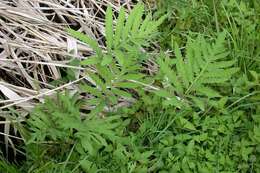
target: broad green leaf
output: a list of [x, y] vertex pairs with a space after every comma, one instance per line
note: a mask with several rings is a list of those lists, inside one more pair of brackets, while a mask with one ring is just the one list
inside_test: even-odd
[[114, 105], [118, 103], [118, 99], [116, 95], [110, 90], [106, 90], [105, 92], [106, 98], [110, 103], [108, 103]]
[[108, 145], [106, 141], [100, 134], [96, 133], [92, 133], [92, 136], [95, 137], [99, 144], [106, 147]]
[[192, 173], [192, 171], [190, 169], [188, 164], [189, 162], [187, 158], [188, 157], [184, 157], [182, 160], [181, 164], [182, 170], [183, 173]]
[[84, 136], [80, 137], [81, 139], [81, 144], [82, 146], [85, 150], [86, 151], [91, 155], [93, 156], [96, 155], [96, 152], [94, 148], [90, 143], [89, 141], [91, 140], [85, 136], [83, 137]]
[[176, 140], [180, 142], [184, 141], [188, 141], [188, 140], [192, 139], [193, 136], [192, 136], [188, 134], [184, 134], [186, 133], [182, 134], [178, 134], [173, 138]]
[[208, 78], [212, 77], [213, 78], [218, 78], [218, 77], [222, 78], [226, 78], [228, 80], [231, 76], [237, 72], [238, 72], [239, 68], [230, 68], [226, 69], [212, 69], [208, 72], [206, 74], [205, 73], [203, 77]]
[[225, 82], [229, 80], [229, 78], [223, 77], [204, 77], [200, 79], [200, 82], [204, 84], [210, 84], [221, 83]]
[[152, 151], [147, 151], [142, 153], [141, 156], [141, 158], [146, 159], [147, 159], [151, 156], [153, 155], [154, 151], [150, 150]]
[[104, 101], [102, 99], [101, 102], [92, 110], [91, 111], [90, 115], [89, 113], [89, 118], [95, 117], [104, 110], [105, 105], [106, 105]]
[[245, 161], [249, 161], [248, 160], [249, 155], [253, 152], [254, 148], [252, 147], [242, 147], [241, 154], [242, 152], [242, 156]]

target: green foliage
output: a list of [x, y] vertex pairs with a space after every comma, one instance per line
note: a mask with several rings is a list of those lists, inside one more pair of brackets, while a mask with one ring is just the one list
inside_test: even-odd
[[96, 70], [96, 74], [90, 71], [86, 71], [94, 86], [89, 86], [85, 85], [81, 87], [83, 91], [95, 96], [94, 98], [88, 101], [89, 106], [97, 106], [101, 111], [100, 106], [105, 106], [106, 105], [110, 107], [117, 104], [120, 97], [124, 97], [132, 100], [132, 96], [128, 91], [134, 88], [137, 92], [141, 86], [140, 81], [145, 84], [148, 82], [144, 80], [145, 74], [141, 73], [142, 69], [141, 63], [145, 60], [148, 55], [141, 50], [145, 47], [143, 46], [148, 46], [153, 34], [156, 33], [157, 27], [163, 22], [164, 16], [154, 22], [148, 14], [143, 21], [142, 17], [144, 14], [144, 6], [141, 4], [137, 4], [130, 14], [125, 22], [125, 12], [124, 7], [120, 10], [116, 25], [114, 30], [113, 23], [113, 16], [112, 9], [108, 7], [106, 15], [106, 34], [107, 52], [103, 52], [96, 41], [81, 33], [70, 29], [68, 30], [71, 35], [92, 47], [96, 54], [95, 56], [89, 57], [85, 60], [83, 60], [81, 64], [86, 66], [93, 65]]
[[135, 59], [143, 60], [144, 57], [139, 56], [143, 54], [141, 50], [144, 46], [149, 46], [149, 42], [154, 35], [157, 30], [158, 26], [162, 23], [165, 18], [164, 16], [154, 21], [152, 19], [150, 14], [146, 15], [145, 19], [143, 19], [144, 11], [144, 6], [140, 3], [135, 6], [135, 7], [130, 13], [127, 20], [125, 20], [125, 12], [124, 8], [121, 8], [116, 24], [115, 29], [113, 26], [113, 13], [111, 7], [107, 9], [105, 22], [106, 26], [105, 29], [107, 49], [107, 53], [103, 53], [97, 42], [91, 38], [77, 31], [70, 29], [67, 30], [71, 35], [78, 39], [87, 44], [95, 51], [97, 55], [89, 58], [82, 62], [83, 65], [91, 65], [101, 63], [102, 66], [106, 66], [113, 62], [112, 60], [115, 59], [119, 61], [120, 57], [118, 57], [118, 54], [127, 54], [131, 58]]
[[259, 69], [259, 53], [260, 45], [259, 47], [260, 36], [259, 31], [260, 27], [259, 23], [260, 23], [259, 13], [260, 9], [260, 1], [252, 0], [226, 0], [222, 1], [218, 0], [209, 0], [211, 1], [203, 0], [199, 1], [189, 0], [179, 0], [175, 1], [169, 0], [157, 1], [157, 8], [154, 16], [156, 17], [166, 13], [167, 17], [161, 28], [162, 34], [160, 40], [160, 44], [167, 49], [172, 46], [172, 42], [176, 42], [182, 46], [185, 44], [187, 35], [194, 37], [198, 34], [202, 34], [208, 37], [215, 37], [215, 35], [222, 31], [228, 31], [228, 35], [227, 39], [229, 43], [229, 49], [233, 59], [238, 61], [240, 67], [244, 73], [248, 73], [249, 70]]
[[[186, 46], [186, 55], [184, 59], [181, 52], [177, 44], [175, 44], [175, 54], [176, 58], [172, 59], [168, 57], [163, 55], [157, 60], [160, 67], [160, 70], [164, 77], [166, 81], [163, 81], [164, 89], [155, 92], [156, 94], [165, 98], [164, 104], [169, 105], [174, 105], [178, 107], [183, 103], [180, 102], [189, 102], [183, 99], [187, 98], [193, 101], [195, 105], [199, 106], [200, 110], [205, 110], [205, 102], [209, 99], [222, 96], [221, 94], [212, 87], [214, 87], [223, 85], [226, 82], [230, 80], [234, 73], [238, 71], [238, 68], [233, 67], [236, 62], [233, 60], [226, 60], [229, 53], [225, 48], [224, 44], [225, 38], [225, 34], [221, 33], [214, 44], [207, 43], [203, 37], [199, 37], [193, 41], [189, 39]], [[176, 98], [177, 95], [180, 101]]]
[[[28, 153], [32, 153], [30, 155], [32, 160], [36, 159], [39, 160], [39, 164], [44, 161], [54, 157], [61, 158], [57, 161], [61, 162], [61, 169], [63, 167], [69, 170], [72, 170], [69, 160], [77, 158], [76, 164], [85, 164], [88, 157], [93, 158], [98, 157], [99, 150], [111, 150], [114, 145], [124, 144], [125, 140], [123, 137], [123, 129], [128, 123], [128, 119], [124, 120], [119, 116], [115, 115], [103, 118], [96, 116], [87, 115], [87, 117], [81, 117], [79, 105], [76, 96], [70, 96], [67, 94], [58, 94], [57, 99], [54, 101], [50, 99], [46, 99], [46, 102], [42, 105], [38, 106], [33, 113], [28, 121], [29, 129], [31, 133], [31, 136], [27, 143], [28, 147]], [[55, 167], [55, 164], [51, 163], [47, 163], [49, 168]], [[41, 158], [44, 153], [49, 153], [44, 159]], [[37, 167], [42, 165], [32, 165], [38, 169], [42, 169]], [[57, 152], [60, 155], [56, 156]]]
[[20, 173], [19, 169], [15, 166], [9, 163], [4, 158], [0, 157], [1, 161], [0, 159], [0, 170], [5, 172], [6, 173]]
[[[159, 6], [153, 17], [166, 13], [168, 18], [162, 17], [157, 20], [152, 19], [151, 15], [144, 12], [145, 7], [141, 4], [136, 5], [126, 19], [127, 15], [123, 7], [118, 14], [114, 15], [111, 7], [107, 7], [105, 23], [106, 50], [101, 49], [97, 41], [80, 32], [69, 29], [70, 34], [92, 48], [95, 53], [81, 62], [82, 67], [92, 67], [86, 68], [87, 82], [81, 83], [78, 95], [64, 94], [59, 93], [56, 97], [46, 98], [44, 104], [38, 105], [30, 115], [26, 125], [29, 136], [24, 147], [26, 154], [26, 159], [19, 169], [4, 161], [0, 163], [0, 170], [6, 172], [67, 172], [115, 172], [128, 173], [165, 172], [197, 173], [219, 172], [223, 173], [232, 172], [260, 172], [260, 75], [256, 49], [260, 48], [256, 43], [260, 36], [254, 31], [260, 26], [252, 21], [260, 20], [253, 17], [258, 10], [256, 1], [247, 2], [230, 0], [219, 3], [215, 1], [158, 1]], [[150, 43], [155, 37], [168, 52], [154, 50]], [[154, 64], [152, 73], [147, 73], [147, 62]], [[72, 71], [67, 71], [69, 81], [74, 76]], [[242, 59], [249, 55], [256, 58], [249, 60]], [[247, 23], [249, 28], [244, 28], [242, 24]], [[202, 26], [208, 26], [207, 30], [202, 30]], [[158, 30], [160, 25], [161, 31], [160, 36]], [[128, 105], [120, 107], [121, 103]], [[239, 33], [245, 35], [238, 37]], [[87, 99], [81, 98], [87, 95]]]

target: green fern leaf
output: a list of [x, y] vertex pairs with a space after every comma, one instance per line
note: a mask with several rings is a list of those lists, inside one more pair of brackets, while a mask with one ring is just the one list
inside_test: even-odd
[[116, 47], [120, 44], [120, 40], [122, 35], [123, 27], [124, 29], [125, 16], [125, 12], [124, 8], [121, 8], [119, 14], [119, 18], [118, 16], [117, 23], [115, 32], [114, 43], [115, 47]]
[[83, 90], [87, 93], [91, 94], [98, 97], [102, 97], [102, 92], [96, 88], [88, 86], [89, 85], [82, 85], [80, 86], [81, 90]]
[[157, 30], [157, 29], [163, 22], [166, 18], [166, 15], [165, 15], [161, 17], [159, 17], [161, 18], [156, 21], [149, 21], [145, 28], [145, 33], [144, 31], [143, 37], [146, 37], [150, 35]]
[[175, 54], [177, 59], [177, 63], [176, 64], [177, 70], [180, 76], [182, 77], [184, 86], [187, 88], [189, 85], [189, 83], [188, 78], [189, 78], [186, 73], [186, 69], [188, 68], [186, 64], [184, 64], [183, 58], [181, 54], [180, 50], [177, 44], [175, 44]]
[[143, 7], [144, 6], [140, 3], [136, 5], [129, 15], [126, 23], [124, 28], [123, 35], [123, 40], [125, 41], [128, 37], [132, 27], [137, 16], [140, 11], [141, 11]]
[[139, 37], [146, 35], [145, 34], [145, 30], [146, 32], [147, 26], [148, 28], [152, 17], [149, 13], [148, 16], [147, 14], [143, 22], [142, 23], [142, 24], [139, 31]]
[[201, 87], [197, 89], [197, 92], [203, 94], [201, 95], [205, 95], [209, 98], [221, 97], [221, 95], [216, 91], [208, 87]]
[[[188, 39], [186, 47], [186, 54], [185, 59], [176, 43], [174, 50], [176, 59], [169, 61], [169, 58], [166, 56], [161, 56], [157, 61], [160, 67], [160, 70], [164, 75], [168, 81], [168, 85], [167, 83], [165, 89], [169, 90], [171, 93], [176, 92], [177, 96], [191, 98], [192, 102], [196, 105], [202, 110], [206, 110], [204, 104], [200, 99], [210, 98], [221, 97], [220, 93], [216, 90], [212, 88], [218, 86], [231, 79], [231, 78], [239, 69], [233, 67], [236, 61], [231, 60], [227, 60], [229, 53], [225, 48], [225, 33], [221, 33], [216, 40], [214, 44], [210, 44], [201, 36], [194, 40]], [[174, 98], [169, 96], [168, 100]], [[180, 102], [182, 100], [177, 100]]]
[[99, 64], [100, 63], [100, 59], [96, 56], [91, 56], [86, 59], [80, 62], [82, 63], [79, 64], [84, 65], [92, 65]]
[[140, 87], [140, 84], [135, 83], [131, 82], [115, 82], [113, 85], [116, 87], [121, 88], [125, 88], [132, 89]]
[[114, 50], [115, 56], [115, 57], [117, 60], [120, 66], [124, 67], [125, 65], [125, 58], [123, 57], [125, 57], [122, 51], [118, 50], [116, 50], [115, 52]]
[[97, 54], [99, 58], [102, 58], [102, 51], [97, 42], [91, 38], [84, 34], [78, 31], [76, 31], [72, 29], [66, 29], [68, 30], [66, 31], [74, 37], [89, 45], [94, 51], [96, 51]]
[[175, 85], [176, 91], [181, 92], [183, 92], [183, 89], [179, 81], [178, 81], [176, 73], [161, 59], [163, 58], [158, 58], [157, 61], [160, 66], [161, 71], [162, 71], [169, 80], [174, 87]]
[[141, 5], [140, 6], [137, 11], [135, 16], [135, 20], [132, 27], [131, 34], [132, 32], [135, 36], [136, 35], [138, 34], [138, 30], [141, 24], [142, 20], [142, 18], [144, 7], [145, 6]]
[[109, 54], [108, 54], [104, 56], [101, 62], [101, 65], [104, 66], [105, 66], [111, 63], [113, 59], [113, 57]]
[[113, 41], [113, 14], [111, 6], [110, 5], [107, 9], [106, 13], [105, 24], [105, 31], [106, 39], [107, 47], [110, 51], [112, 49]]

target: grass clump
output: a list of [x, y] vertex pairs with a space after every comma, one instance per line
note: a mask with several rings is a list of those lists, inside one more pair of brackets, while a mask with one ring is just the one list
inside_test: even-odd
[[[80, 65], [84, 68], [85, 81], [79, 84], [77, 95], [69, 92], [59, 93], [55, 97], [45, 99], [45, 103], [38, 105], [30, 115], [23, 126], [22, 135], [26, 143], [22, 148], [26, 154], [25, 159], [20, 165], [15, 166], [4, 160], [0, 162], [0, 170], [7, 172], [76, 172], [119, 172], [123, 173], [170, 172], [182, 172], [186, 173], [195, 172], [260, 172], [260, 119], [259, 64], [256, 58], [249, 61], [242, 59], [246, 56], [257, 56], [258, 45], [252, 42], [254, 50], [250, 52], [242, 48], [250, 45], [244, 41], [242, 47], [236, 45], [231, 25], [221, 18], [236, 17], [236, 10], [241, 9], [254, 14], [257, 2], [249, 3], [233, 1], [222, 3], [222, 8], [215, 2], [210, 3], [193, 1], [193, 6], [187, 6], [186, 2], [176, 1], [177, 5], [182, 8], [172, 10], [173, 4], [169, 1], [159, 2], [158, 11], [153, 15], [145, 13], [144, 6], [140, 3], [135, 6], [126, 19], [126, 11], [122, 8], [118, 13], [115, 27], [113, 21], [114, 16], [112, 8], [108, 7], [106, 11], [105, 26], [105, 51], [100, 47], [98, 41], [78, 31], [68, 29], [70, 35], [91, 47], [96, 53], [81, 61]], [[258, 40], [258, 34], [254, 30], [259, 26], [255, 25], [250, 33], [255, 36], [246, 39]], [[240, 25], [235, 25], [241, 33], [248, 33]], [[154, 49], [158, 46], [155, 40], [159, 41], [163, 49], [159, 51]], [[208, 30], [201, 30], [200, 23], [208, 25]], [[196, 20], [195, 9], [199, 10], [197, 14], [203, 14], [200, 19]], [[155, 19], [160, 14], [167, 12], [166, 16]], [[244, 17], [244, 22], [257, 19]], [[238, 4], [239, 8], [233, 7], [234, 3]], [[82, 99], [86, 94], [89, 99]], [[164, 22], [171, 19], [172, 23]], [[219, 13], [216, 9], [221, 9]]]

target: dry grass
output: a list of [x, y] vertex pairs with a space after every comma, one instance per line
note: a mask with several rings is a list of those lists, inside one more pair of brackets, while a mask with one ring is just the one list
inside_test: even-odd
[[[15, 105], [15, 111], [20, 115], [26, 116], [36, 103], [43, 101], [44, 96], [53, 94], [58, 90], [70, 89], [75, 90], [78, 81], [88, 79], [83, 73], [83, 68], [69, 65], [69, 63], [73, 58], [82, 59], [92, 54], [92, 50], [87, 46], [71, 37], [64, 30], [69, 27], [81, 31], [98, 40], [101, 46], [104, 46], [103, 40], [104, 30], [104, 20], [106, 5], [111, 5], [115, 12], [119, 10], [120, 6], [124, 6], [128, 9], [132, 8], [130, 0], [110, 0], [39, 0], [1, 0], [0, 3], [0, 114], [0, 125], [4, 125], [0, 136], [4, 136], [6, 147], [9, 145], [14, 146], [12, 140], [10, 140], [13, 136], [9, 134], [12, 115], [9, 111]], [[77, 70], [75, 81], [71, 81], [61, 86], [55, 86], [50, 83], [61, 78], [61, 68], [72, 68]], [[23, 120], [15, 118], [15, 121]]]

